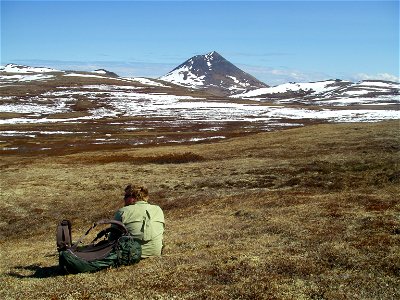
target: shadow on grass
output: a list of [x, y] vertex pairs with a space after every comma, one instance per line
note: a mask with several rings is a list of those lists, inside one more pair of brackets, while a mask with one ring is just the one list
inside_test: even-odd
[[[44, 267], [37, 265], [33, 264], [35, 265], [23, 266], [16, 266], [13, 271], [9, 272], [8, 275], [13, 277], [20, 278], [48, 278], [66, 275], [66, 272], [61, 268], [57, 265], [57, 266]], [[27, 274], [26, 276], [27, 271], [35, 272], [32, 274]]]

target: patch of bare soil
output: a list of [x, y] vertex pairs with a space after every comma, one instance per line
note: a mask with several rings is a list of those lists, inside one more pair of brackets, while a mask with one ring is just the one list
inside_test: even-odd
[[[394, 122], [316, 125], [295, 129], [250, 135], [212, 143], [114, 149], [47, 156], [2, 155], [0, 159], [1, 176], [0, 229], [0, 299], [396, 299], [400, 297], [400, 213], [399, 122]], [[94, 222], [103, 217], [112, 217], [116, 209], [122, 204], [123, 188], [129, 182], [140, 182], [149, 186], [152, 202], [161, 205], [166, 215], [166, 251], [162, 257], [143, 260], [138, 265], [106, 270], [91, 274], [63, 275], [59, 269], [55, 244], [55, 226], [63, 218], [72, 219], [74, 240]]]

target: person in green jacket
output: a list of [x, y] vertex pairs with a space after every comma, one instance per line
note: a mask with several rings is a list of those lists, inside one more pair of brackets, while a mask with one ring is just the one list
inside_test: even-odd
[[137, 238], [140, 242], [142, 247], [142, 258], [153, 256], [160, 256], [163, 248], [163, 237], [165, 225], [163, 210], [157, 205], [148, 204], [149, 195], [148, 190], [145, 186], [129, 184], [125, 189], [125, 194], [124, 198], [125, 206], [119, 209], [115, 214], [114, 219], [123, 223], [127, 228], [130, 234]]

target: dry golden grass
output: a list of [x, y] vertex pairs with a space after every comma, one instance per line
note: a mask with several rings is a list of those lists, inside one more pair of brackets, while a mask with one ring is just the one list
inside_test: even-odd
[[[384, 123], [320, 125], [277, 132], [265, 133], [209, 144], [171, 146], [79, 153], [61, 156], [39, 157], [1, 156], [0, 251], [0, 299], [396, 299], [400, 298], [400, 214], [399, 121]], [[58, 221], [64, 218], [72, 219], [75, 240], [97, 219], [111, 216], [122, 203], [122, 188], [131, 181], [147, 183], [151, 192], [151, 200], [164, 208], [167, 222], [166, 249], [164, 257], [143, 260], [137, 265], [101, 271], [93, 274], [63, 275], [58, 269], [55, 242], [55, 228]]]

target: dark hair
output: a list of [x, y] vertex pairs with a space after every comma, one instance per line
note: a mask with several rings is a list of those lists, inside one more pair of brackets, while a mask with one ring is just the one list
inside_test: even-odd
[[148, 195], [148, 190], [145, 186], [129, 184], [125, 189], [125, 194], [124, 198], [125, 200], [131, 197], [132, 197], [138, 200], [139, 201], [148, 201], [149, 196]]

